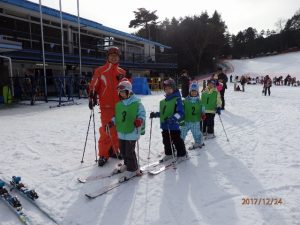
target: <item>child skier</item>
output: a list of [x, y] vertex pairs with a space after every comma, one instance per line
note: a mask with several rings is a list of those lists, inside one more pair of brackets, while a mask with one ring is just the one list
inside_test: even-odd
[[189, 90], [189, 94], [185, 100], [183, 100], [184, 110], [184, 126], [181, 127], [181, 136], [184, 141], [189, 130], [191, 130], [195, 142], [191, 147], [190, 145], [189, 150], [196, 149], [194, 148], [199, 148], [203, 147], [202, 134], [200, 130], [200, 119], [204, 120], [206, 116], [205, 113], [205, 109], [200, 99], [199, 94], [199, 86], [197, 82], [194, 82], [190, 84]]
[[213, 80], [209, 80], [207, 84], [207, 86], [206, 90], [202, 93], [201, 100], [205, 108], [206, 118], [204, 121], [203, 126], [203, 135], [207, 135], [207, 139], [215, 137], [214, 132], [214, 121], [215, 113], [219, 114], [220, 116], [221, 112], [221, 108], [222, 104], [220, 93], [216, 90], [215, 85], [215, 81]]
[[141, 175], [136, 155], [135, 150], [136, 141], [138, 140], [141, 133], [141, 129], [144, 129], [145, 119], [145, 110], [139, 98], [135, 96], [132, 90], [132, 84], [125, 77], [119, 84], [117, 88], [118, 90], [119, 97], [121, 101], [115, 105], [115, 116], [113, 120], [116, 126], [116, 129], [118, 133], [120, 151], [124, 161], [124, 165], [120, 169], [121, 172], [125, 171], [124, 175], [120, 178], [120, 182], [129, 179], [134, 176], [138, 176]]
[[150, 118], [160, 117], [160, 122], [161, 122], [160, 126], [162, 130], [162, 135], [165, 153], [165, 156], [159, 162], [164, 162], [172, 158], [175, 153], [172, 145], [174, 145], [177, 152], [177, 159], [181, 160], [188, 155], [186, 155], [186, 150], [184, 142], [180, 136], [179, 121], [183, 118], [184, 112], [181, 96], [179, 91], [176, 86], [175, 81], [170, 78], [163, 83], [165, 94], [165, 99], [160, 101], [160, 112], [150, 112]]

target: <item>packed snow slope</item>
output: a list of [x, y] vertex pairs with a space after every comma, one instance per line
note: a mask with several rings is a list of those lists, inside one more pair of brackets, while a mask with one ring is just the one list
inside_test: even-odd
[[[62, 225], [166, 225], [170, 224], [189, 225], [300, 225], [299, 201], [300, 197], [300, 153], [299, 149], [300, 117], [300, 87], [272, 86], [270, 96], [262, 96], [262, 85], [248, 85], [245, 92], [234, 92], [230, 83], [226, 93], [226, 110], [222, 111], [221, 118], [230, 142], [227, 142], [219, 116], [215, 116], [215, 139], [205, 141], [205, 148], [189, 151], [190, 159], [178, 165], [177, 170], [169, 169], [156, 176], [145, 174], [124, 184], [110, 192], [94, 200], [87, 199], [83, 194], [95, 191], [117, 180], [118, 176], [82, 184], [77, 183], [77, 178], [92, 175], [105, 174], [111, 171], [119, 161], [111, 158], [103, 168], [96, 167], [93, 131], [93, 122], [90, 128], [87, 147], [83, 164], [80, 164], [90, 115], [86, 100], [78, 100], [79, 105], [56, 108], [48, 108], [55, 103], [41, 103], [33, 106], [21, 105], [0, 108], [0, 178], [8, 180], [14, 175], [21, 176], [23, 182], [38, 192], [40, 205]], [[300, 53], [289, 54], [246, 60], [231, 60], [236, 75], [251, 73], [262, 75], [274, 73], [284, 76], [288, 73], [299, 78]], [[149, 162], [158, 160], [163, 151], [163, 147], [158, 118], [153, 120], [153, 125], [150, 160], [147, 159], [149, 146], [150, 120], [146, 121], [146, 134], [139, 139], [140, 164], [145, 165]], [[18, 195], [33, 224], [45, 225], [54, 223]], [[0, 225], [14, 225], [21, 224], [9, 208], [0, 200]], [[152, 111], [158, 110], [159, 101], [163, 98], [163, 92], [157, 92], [150, 96], [140, 96], [148, 114]], [[99, 124], [99, 110], [95, 108], [97, 140]], [[190, 134], [185, 142], [188, 148], [193, 141]]]
[[[292, 225], [300, 224], [300, 211], [299, 207], [300, 191], [300, 153], [299, 149], [300, 87], [272, 87], [270, 96], [262, 96], [260, 85], [246, 86], [246, 92], [233, 92], [230, 84], [226, 94], [226, 110], [222, 112], [221, 117], [230, 141], [227, 142], [218, 115], [215, 119], [215, 139], [205, 141], [206, 146], [201, 149], [190, 151], [191, 159], [178, 165], [177, 170], [170, 169], [156, 176], [145, 174], [94, 200], [88, 200], [84, 195], [117, 180], [117, 177], [79, 184], [76, 179], [81, 176], [96, 175], [110, 171], [118, 161], [111, 158], [104, 168], [96, 167], [93, 140], [93, 125], [90, 129], [87, 148], [83, 164], [80, 163], [90, 114], [86, 100], [80, 100], [80, 105], [49, 109], [49, 103], [32, 106], [19, 105], [9, 108], [1, 108], [0, 113], [0, 136], [1, 146], [0, 163], [0, 177], [7, 179], [14, 175], [21, 176], [23, 182], [36, 190], [40, 196], [39, 202], [60, 224], [67, 225], [165, 225], [169, 224], [192, 225], [259, 225], [263, 224], [278, 225]], [[156, 161], [163, 148], [158, 118], [153, 123], [151, 150], [151, 161]], [[54, 224], [20, 197], [26, 213], [31, 217], [34, 224]], [[15, 225], [20, 223], [10, 209], [0, 201], [0, 217], [1, 225]], [[149, 141], [150, 120], [148, 118], [146, 135], [140, 138], [140, 165], [147, 164]], [[158, 109], [159, 100], [163, 98], [162, 92], [141, 97], [148, 114], [152, 111]], [[96, 107], [96, 130], [99, 126], [99, 113]], [[192, 138], [190, 134], [185, 142], [187, 147], [191, 145]], [[274, 199], [272, 205], [267, 205], [267, 198]], [[275, 205], [275, 199], [282, 199], [282, 204]], [[255, 198], [261, 201], [254, 203]]]
[[233, 75], [239, 75], [247, 74], [255, 76], [260, 76], [269, 74], [271, 76], [281, 76], [286, 77], [287, 74], [289, 74], [293, 77], [300, 79], [300, 52], [295, 52], [291, 53], [281, 54], [278, 55], [251, 59], [235, 60], [229, 60], [228, 62], [232, 64], [234, 68]]

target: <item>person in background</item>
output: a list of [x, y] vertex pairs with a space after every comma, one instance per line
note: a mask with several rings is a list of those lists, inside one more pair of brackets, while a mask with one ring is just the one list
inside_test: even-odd
[[270, 89], [272, 85], [272, 81], [270, 77], [268, 76], [270, 75], [266, 75], [263, 82], [264, 92], [265, 97], [267, 95], [267, 91], [269, 96], [270, 96], [271, 92], [270, 93]]
[[246, 77], [243, 75], [242, 77], [241, 75], [241, 79], [240, 81], [242, 88], [243, 93], [245, 90], [245, 85], [247, 81]]
[[184, 69], [181, 74], [180, 80], [181, 82], [181, 87], [182, 97], [184, 98], [188, 96], [189, 94], [190, 76], [189, 78], [188, 73], [188, 71]]
[[222, 102], [222, 106], [221, 109], [224, 110], [225, 108], [225, 91], [227, 88], [228, 77], [227, 76], [223, 71], [222, 67], [218, 67], [218, 79], [223, 85], [223, 87], [221, 91], [220, 92]]

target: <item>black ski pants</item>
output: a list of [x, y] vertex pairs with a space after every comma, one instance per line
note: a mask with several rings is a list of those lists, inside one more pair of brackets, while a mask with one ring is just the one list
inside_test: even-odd
[[206, 113], [206, 118], [203, 123], [203, 133], [214, 134], [214, 123], [215, 113]]
[[[174, 145], [177, 152], [177, 156], [180, 157], [186, 155], [186, 150], [184, 142], [180, 135], [180, 130], [170, 130], [170, 134], [168, 130], [163, 130], [162, 133], [163, 143], [164, 145], [165, 155], [172, 155], [171, 143]], [[170, 142], [170, 137], [171, 135], [171, 140]]]
[[135, 147], [136, 141], [134, 140], [123, 140], [119, 139], [119, 146], [121, 154], [124, 160], [124, 164], [127, 166], [127, 170], [133, 172], [137, 170], [138, 168], [138, 164], [136, 155], [135, 151]]
[[268, 91], [268, 93], [269, 97], [271, 92], [270, 91], [270, 87], [265, 87], [264, 90], [264, 94], [266, 97]]
[[222, 103], [222, 109], [225, 109], [225, 98], [224, 97], [226, 88], [225, 90], [224, 86], [220, 92]]

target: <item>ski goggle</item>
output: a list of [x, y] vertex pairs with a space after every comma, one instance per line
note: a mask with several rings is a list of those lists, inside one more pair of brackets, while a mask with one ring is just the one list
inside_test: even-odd
[[122, 85], [120, 85], [116, 88], [120, 91], [122, 91], [126, 90], [126, 86]]

